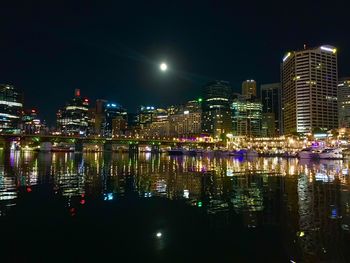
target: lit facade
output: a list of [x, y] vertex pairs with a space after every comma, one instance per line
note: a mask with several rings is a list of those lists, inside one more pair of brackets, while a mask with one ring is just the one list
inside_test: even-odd
[[89, 104], [89, 99], [80, 97], [80, 90], [75, 90], [75, 96], [65, 107], [58, 111], [57, 116], [57, 130], [63, 134], [72, 135], [79, 135], [84, 136], [88, 134], [89, 130], [89, 120], [88, 116]]
[[260, 94], [262, 104], [263, 124], [262, 131], [264, 134], [264, 136], [276, 136], [280, 135], [281, 126], [280, 126], [282, 122], [281, 117], [281, 110], [282, 112], [281, 105], [281, 83], [272, 83], [270, 84], [265, 84], [261, 85]]
[[257, 137], [261, 136], [262, 109], [262, 105], [259, 101], [244, 99], [235, 99], [232, 104], [233, 133], [233, 135], [238, 136], [242, 136]]
[[46, 125], [40, 119], [38, 115], [38, 111], [35, 109], [32, 109], [28, 110], [24, 110], [24, 112], [22, 116], [22, 129], [23, 133], [28, 134], [41, 134], [46, 132]]
[[242, 94], [245, 98], [249, 99], [258, 97], [257, 96], [257, 92], [256, 81], [254, 80], [247, 80], [242, 82]]
[[153, 118], [156, 112], [156, 108], [153, 106], [141, 106], [138, 113], [138, 124], [139, 124], [141, 129], [145, 128], [150, 125], [151, 122], [152, 124]]
[[288, 134], [297, 132], [302, 133], [312, 132], [316, 129], [323, 130], [329, 130], [338, 127], [337, 89], [338, 76], [337, 63], [337, 55], [336, 48], [327, 45], [319, 47], [289, 52], [284, 56], [281, 68], [282, 100], [283, 126], [283, 133]]
[[105, 104], [104, 111], [103, 133], [103, 136], [107, 137], [111, 137], [114, 135], [121, 135], [125, 133], [127, 126], [127, 113], [126, 111], [120, 104], [112, 102], [108, 102]]
[[188, 102], [184, 105], [180, 106], [176, 114], [170, 115], [170, 121], [171, 125], [170, 128], [170, 132], [171, 136], [178, 137], [186, 137], [195, 136], [201, 134], [202, 130], [202, 116], [201, 99], [197, 100], [193, 100]]
[[339, 127], [342, 128], [350, 128], [350, 78], [346, 78], [341, 80], [340, 80], [338, 84], [338, 105], [339, 123]]
[[207, 84], [204, 88], [204, 98], [202, 104], [203, 115], [202, 120], [202, 132], [208, 134], [216, 138], [219, 138], [232, 131], [232, 122], [230, 105], [232, 98], [232, 90], [229, 83], [225, 81], [214, 81]]
[[4, 84], [0, 84], [0, 133], [20, 133], [20, 127], [21, 117], [23, 109], [22, 96], [13, 86]]

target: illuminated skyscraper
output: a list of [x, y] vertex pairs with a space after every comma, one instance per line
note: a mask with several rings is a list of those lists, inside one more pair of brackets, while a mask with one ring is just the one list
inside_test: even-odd
[[281, 68], [283, 128], [284, 135], [296, 132], [301, 133], [306, 133], [314, 131], [315, 129], [326, 130], [332, 129], [338, 127], [337, 88], [338, 75], [337, 68], [337, 59], [336, 48], [326, 45], [319, 47], [289, 52], [284, 56]]
[[261, 136], [262, 107], [262, 105], [260, 101], [250, 99], [238, 98], [233, 101], [232, 106], [233, 134], [237, 136], [242, 136], [257, 137]]
[[31, 109], [29, 110], [25, 110], [23, 111], [22, 120], [22, 132], [24, 132], [26, 134], [36, 134], [45, 133], [46, 131], [46, 127], [45, 123], [41, 121], [38, 115], [38, 111], [35, 109]]
[[193, 100], [189, 101], [185, 104], [178, 107], [177, 113], [169, 116], [170, 120], [170, 131], [171, 135], [177, 137], [181, 136], [188, 137], [193, 136], [197, 136], [201, 134], [202, 122], [202, 118], [201, 99]]
[[249, 99], [252, 98], [256, 98], [257, 94], [256, 81], [254, 80], [247, 80], [242, 82], [242, 95], [245, 97]]
[[22, 96], [13, 86], [4, 84], [0, 84], [0, 133], [20, 133], [20, 124], [23, 107]]
[[124, 134], [127, 127], [127, 113], [125, 109], [119, 104], [114, 102], [108, 102], [105, 104], [104, 111], [104, 119], [105, 119], [103, 123], [103, 135], [106, 137], [112, 137], [112, 135], [120, 135]]
[[281, 83], [273, 83], [271, 84], [265, 84], [261, 85], [260, 94], [263, 109], [262, 107], [263, 121], [262, 120], [263, 127], [263, 131], [265, 136], [275, 136], [280, 134], [281, 114]]
[[204, 98], [202, 104], [203, 115], [202, 122], [202, 131], [213, 136], [214, 137], [219, 138], [223, 135], [232, 132], [232, 124], [230, 104], [232, 97], [232, 90], [229, 82], [223, 81], [214, 81], [207, 84], [204, 88]]
[[82, 136], [87, 135], [89, 126], [88, 109], [89, 111], [89, 99], [80, 97], [80, 90], [76, 88], [75, 92], [75, 96], [65, 107], [58, 111], [57, 116], [57, 128], [61, 133], [71, 135], [80, 135]]
[[338, 88], [338, 101], [339, 121], [339, 127], [344, 128], [350, 128], [350, 78], [345, 78], [340, 80], [339, 79]]

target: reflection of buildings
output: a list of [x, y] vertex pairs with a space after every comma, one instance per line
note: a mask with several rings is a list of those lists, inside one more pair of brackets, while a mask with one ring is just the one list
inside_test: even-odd
[[[89, 153], [82, 156], [62, 153], [36, 155], [31, 153], [21, 155], [14, 153], [0, 160], [0, 210], [3, 215], [5, 205], [12, 205], [25, 196], [16, 195], [21, 186], [30, 186], [30, 185], [52, 183], [57, 192], [67, 197], [68, 203], [74, 207], [74, 198], [80, 199], [83, 194], [90, 197], [87, 201], [102, 197], [106, 193], [120, 197], [131, 194], [143, 197], [159, 196], [172, 199], [183, 199], [192, 204], [199, 201], [203, 203], [202, 209], [211, 214], [211, 219], [234, 212], [242, 218], [245, 225], [250, 227], [272, 225], [278, 227], [289, 254], [307, 257], [315, 262], [331, 260], [341, 261], [343, 257], [341, 246], [347, 244], [343, 237], [341, 224], [350, 224], [350, 193], [348, 189], [350, 182], [348, 174], [349, 163], [341, 161], [301, 162], [297, 159], [263, 158], [244, 160], [229, 158], [189, 157], [190, 156], [172, 157], [161, 155], [140, 154], [137, 158], [131, 158], [126, 154], [112, 154]], [[221, 225], [229, 221], [219, 221]]]
[[245, 224], [249, 226], [256, 226], [258, 222], [257, 221], [257, 212], [261, 212], [264, 208], [263, 199], [262, 186], [261, 177], [249, 176], [235, 176], [232, 181], [233, 187], [231, 197], [231, 201], [236, 212], [242, 213], [244, 217]]

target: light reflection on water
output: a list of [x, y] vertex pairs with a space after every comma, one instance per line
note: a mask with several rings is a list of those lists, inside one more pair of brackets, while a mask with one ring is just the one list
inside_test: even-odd
[[347, 239], [350, 224], [349, 161], [329, 160], [314, 162], [306, 160], [274, 158], [261, 158], [244, 160], [232, 158], [194, 157], [141, 154], [137, 157], [126, 154], [111, 154], [91, 153], [87, 154], [57, 153], [40, 154], [27, 152], [12, 152], [8, 154], [0, 153], [0, 211], [2, 216], [22, 198], [26, 195], [19, 196], [19, 189], [25, 188], [27, 192], [35, 191], [35, 186], [48, 185], [56, 192], [67, 198], [67, 207], [73, 207], [72, 198], [79, 197], [81, 204], [85, 203], [85, 197], [100, 198], [107, 201], [130, 195], [148, 198], [158, 196], [174, 199], [183, 199], [190, 204], [205, 209], [211, 217], [229, 213], [237, 213], [246, 227], [251, 228], [267, 225], [276, 225], [280, 227], [287, 248], [291, 256], [297, 252], [305, 258], [328, 259], [343, 259], [344, 235]]

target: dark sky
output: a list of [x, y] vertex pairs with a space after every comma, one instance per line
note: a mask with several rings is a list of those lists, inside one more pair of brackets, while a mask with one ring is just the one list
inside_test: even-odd
[[[119, 102], [133, 113], [140, 104], [166, 105], [201, 96], [201, 86], [207, 81], [213, 79], [221, 79], [230, 81], [234, 90], [239, 91], [242, 80], [253, 78], [260, 84], [279, 81], [279, 66], [283, 55], [287, 50], [301, 49], [305, 42], [309, 47], [328, 43], [338, 48], [339, 76], [350, 75], [350, 36], [349, 5], [344, 1], [282, 1], [278, 4], [265, 1], [253, 2], [247, 0], [240, 4], [233, 1], [100, 1], [47, 1], [16, 4], [11, 1], [0, 1], [0, 83], [11, 83], [24, 92], [26, 107], [37, 107], [45, 119], [54, 122], [56, 110], [74, 95], [74, 88], [80, 88], [82, 94], [92, 100], [103, 98]], [[162, 60], [168, 63], [170, 70], [164, 74], [159, 71], [158, 66]]]

